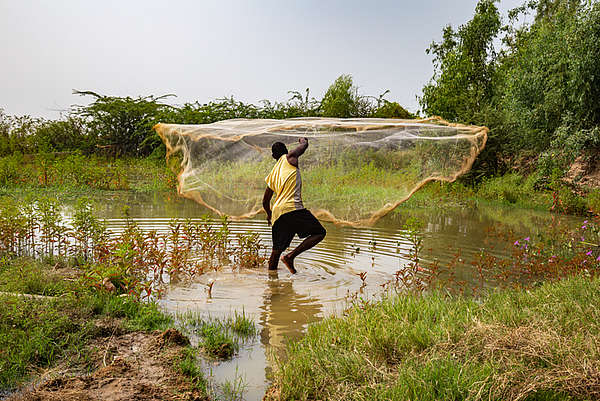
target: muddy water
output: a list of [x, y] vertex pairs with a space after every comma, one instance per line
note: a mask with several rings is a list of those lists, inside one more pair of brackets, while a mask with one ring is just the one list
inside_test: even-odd
[[[242, 311], [253, 318], [259, 329], [258, 336], [244, 345], [237, 356], [226, 362], [206, 363], [206, 369], [212, 376], [215, 383], [231, 382], [244, 387], [243, 398], [249, 400], [261, 399], [268, 385], [274, 363], [274, 355], [281, 356], [284, 344], [301, 338], [309, 324], [331, 314], [341, 313], [352, 297], [375, 298], [382, 294], [382, 285], [390, 280], [399, 268], [409, 262], [408, 255], [412, 245], [406, 232], [402, 227], [409, 216], [416, 217], [421, 223], [418, 231], [423, 241], [423, 260], [427, 262], [436, 259], [443, 265], [458, 260], [455, 269], [456, 279], [470, 281], [478, 280], [469, 264], [482, 250], [500, 255], [508, 253], [510, 247], [490, 234], [490, 229], [503, 225], [524, 236], [531, 236], [551, 223], [552, 216], [548, 213], [502, 208], [483, 207], [468, 209], [456, 207], [449, 209], [434, 209], [404, 208], [382, 220], [375, 227], [361, 228], [341, 227], [325, 224], [327, 235], [324, 241], [315, 248], [301, 255], [296, 262], [298, 273], [292, 276], [282, 265], [276, 274], [268, 273], [266, 269], [251, 270], [228, 267], [221, 271], [205, 274], [196, 282], [182, 286], [173, 286], [161, 302], [165, 309], [173, 313], [193, 310], [209, 317], [227, 316]], [[130, 216], [143, 228], [166, 232], [170, 219], [197, 219], [206, 212], [198, 204], [176, 199], [165, 199], [161, 196], [137, 198], [133, 196], [129, 198], [108, 199], [100, 204], [100, 216], [105, 218], [110, 229], [117, 230], [125, 224], [121, 214], [121, 206], [128, 203]], [[259, 233], [263, 244], [270, 245], [270, 228], [263, 219], [231, 222], [230, 228], [233, 244], [236, 233], [250, 231]], [[212, 297], [208, 297], [206, 284], [214, 281]], [[359, 273], [366, 273], [365, 282], [359, 277]]]

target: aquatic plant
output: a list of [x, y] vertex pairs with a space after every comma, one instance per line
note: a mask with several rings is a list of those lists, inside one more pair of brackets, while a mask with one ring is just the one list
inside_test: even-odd
[[[450, 261], [443, 266], [436, 260], [427, 263], [420, 258], [422, 250], [422, 236], [415, 227], [415, 221], [409, 219], [406, 224], [406, 234], [411, 246], [408, 253], [400, 256], [408, 258], [408, 262], [403, 263], [383, 289], [391, 286], [398, 292], [422, 293], [440, 289], [452, 294], [480, 296], [494, 288], [515, 288], [530, 289], [545, 281], [556, 281], [575, 276], [595, 277], [600, 274], [600, 217], [590, 217], [577, 227], [571, 228], [559, 219], [555, 219], [542, 233], [523, 237], [515, 234], [512, 230], [499, 226], [488, 228], [487, 241], [493, 240], [503, 245], [509, 252], [507, 256], [498, 256], [483, 249], [473, 256], [472, 260], [463, 260], [461, 248], [456, 248]], [[464, 267], [472, 269], [472, 281], [459, 280], [454, 275], [459, 263]]]
[[103, 223], [94, 216], [92, 203], [86, 198], [81, 198], [74, 207], [73, 217], [68, 224], [56, 199], [46, 198], [19, 201], [5, 197], [0, 199], [0, 257], [11, 259], [20, 256], [66, 260], [81, 267], [83, 282], [101, 292], [127, 294], [136, 299], [152, 299], [162, 294], [166, 284], [192, 280], [209, 270], [217, 270], [233, 263], [236, 267], [255, 268], [265, 261], [265, 257], [261, 252], [263, 248], [257, 235], [249, 234], [238, 235], [238, 247], [232, 247], [228, 222], [226, 218], [215, 224], [206, 215], [200, 222], [171, 220], [167, 233], [159, 233], [154, 230], [142, 231], [125, 210], [125, 228], [119, 233], [109, 232]]
[[264, 266], [268, 258], [266, 254], [266, 247], [262, 245], [258, 233], [254, 232], [248, 232], [244, 233], [240, 233], [236, 234], [238, 245], [234, 252], [234, 264], [240, 267], [247, 268], [256, 268]]
[[215, 358], [224, 359], [229, 359], [238, 351], [242, 343], [250, 339], [257, 334], [257, 330], [254, 321], [247, 316], [244, 312], [236, 312], [232, 315], [219, 319], [207, 317], [197, 312], [190, 311], [176, 316], [182, 325], [182, 330], [193, 335], [199, 336], [199, 346], [201, 346], [207, 355]]

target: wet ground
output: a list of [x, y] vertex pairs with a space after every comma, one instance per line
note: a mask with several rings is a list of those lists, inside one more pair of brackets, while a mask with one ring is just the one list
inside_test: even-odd
[[[548, 226], [554, 217], [548, 213], [514, 209], [509, 207], [447, 208], [401, 208], [396, 212], [379, 221], [376, 226], [363, 228], [341, 227], [325, 224], [328, 233], [324, 241], [315, 248], [301, 255], [296, 262], [297, 274], [292, 276], [281, 264], [278, 274], [269, 274], [266, 269], [250, 270], [227, 267], [219, 271], [205, 274], [196, 282], [182, 286], [172, 286], [161, 303], [171, 313], [193, 311], [211, 317], [227, 316], [235, 312], [243, 312], [252, 317], [258, 326], [259, 336], [246, 343], [232, 360], [224, 362], [206, 362], [205, 368], [216, 384], [228, 382], [244, 387], [243, 398], [247, 400], [262, 399], [274, 366], [274, 357], [281, 356], [284, 344], [301, 338], [308, 324], [344, 310], [353, 296], [376, 298], [382, 294], [382, 285], [390, 280], [398, 269], [409, 262], [409, 254], [413, 246], [404, 227], [408, 217], [419, 219], [418, 234], [423, 242], [423, 260], [428, 263], [436, 259], [442, 266], [457, 261], [454, 266], [456, 278], [467, 281], [477, 280], [469, 263], [482, 251], [503, 255], [510, 251], [510, 245], [490, 234], [500, 226], [511, 229], [524, 237], [533, 235]], [[109, 229], [118, 231], [124, 224], [121, 208], [125, 204], [129, 205], [129, 214], [141, 228], [166, 232], [170, 219], [199, 219], [206, 211], [193, 202], [176, 199], [166, 199], [160, 195], [149, 197], [132, 195], [128, 198], [105, 199], [99, 206], [98, 214], [106, 220]], [[232, 241], [236, 233], [250, 231], [259, 233], [264, 246], [270, 246], [270, 226], [261, 218], [230, 223]], [[206, 284], [215, 281], [209, 298]], [[365, 286], [359, 273], [366, 273]]]

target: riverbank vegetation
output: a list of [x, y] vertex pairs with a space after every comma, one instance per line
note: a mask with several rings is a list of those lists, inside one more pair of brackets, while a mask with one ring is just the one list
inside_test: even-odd
[[441, 292], [424, 295], [405, 295], [386, 298], [379, 303], [355, 306], [342, 318], [329, 318], [308, 328], [307, 334], [300, 342], [289, 345], [286, 362], [281, 363], [268, 399], [298, 400], [317, 399], [339, 400], [358, 399], [381, 400], [437, 400], [441, 399], [498, 400], [535, 400], [594, 399], [600, 394], [598, 367], [600, 356], [595, 339], [599, 336], [600, 280], [574, 277], [557, 283], [546, 283], [530, 291], [516, 290], [497, 292], [480, 299], [448, 296]]
[[411, 244], [407, 263], [383, 286], [386, 291], [380, 300], [372, 300], [357, 292], [343, 316], [330, 317], [309, 327], [304, 339], [288, 344], [286, 357], [280, 360], [273, 384], [266, 399], [301, 400], [315, 399], [424, 400], [452, 399], [487, 400], [534, 400], [596, 399], [600, 394], [598, 371], [600, 355], [595, 339], [600, 335], [598, 320], [600, 285], [600, 230], [597, 221], [583, 220], [580, 226], [571, 229], [557, 222], [540, 234], [517, 238], [508, 230], [499, 229], [495, 234], [512, 249], [511, 257], [498, 257], [483, 251], [470, 262], [474, 280], [456, 276], [455, 262], [461, 258], [460, 249], [446, 267], [435, 261], [425, 262], [417, 221], [407, 221], [407, 237]]
[[[128, 219], [124, 231], [112, 233], [95, 217], [92, 204], [83, 198], [75, 205], [70, 220], [65, 218], [61, 204], [55, 199], [46, 198], [23, 200], [0, 198], [0, 350], [0, 391], [11, 390], [42, 374], [42, 385], [26, 398], [43, 399], [51, 393], [56, 397], [63, 391], [80, 391], [77, 380], [60, 378], [75, 375], [82, 380], [95, 383], [107, 374], [128, 379], [128, 391], [139, 391], [148, 379], [145, 375], [158, 375], [162, 378], [146, 397], [161, 395], [161, 399], [178, 399], [172, 393], [191, 392], [202, 399], [209, 393], [210, 385], [202, 373], [196, 356], [201, 349], [205, 356], [230, 359], [244, 340], [255, 334], [254, 323], [242, 313], [223, 320], [203, 320], [197, 314], [173, 318], [160, 311], [155, 301], [169, 282], [189, 280], [208, 269], [215, 270], [232, 263], [236, 266], [253, 268], [264, 263], [263, 248], [254, 234], [237, 233], [237, 243], [230, 242], [227, 220], [214, 224], [209, 221], [172, 223], [168, 233], [144, 232]], [[138, 370], [129, 363], [131, 357], [151, 359]], [[196, 347], [191, 348], [181, 332], [201, 338]], [[131, 344], [144, 353], [131, 356]], [[157, 364], [161, 372], [143, 370]], [[59, 377], [59, 382], [53, 381], [52, 372]]]
[[490, 130], [487, 148], [480, 156], [471, 176], [475, 179], [482, 175], [498, 174], [511, 168], [518, 168], [521, 173], [536, 170], [541, 179], [537, 186], [543, 187], [550, 178], [567, 178], [571, 181], [582, 180], [587, 170], [595, 171], [600, 147], [600, 111], [597, 100], [600, 93], [600, 81], [596, 73], [600, 68], [600, 3], [595, 1], [563, 0], [530, 0], [510, 12], [508, 21], [502, 21], [494, 0], [480, 0], [472, 19], [455, 29], [450, 26], [444, 28], [441, 42], [433, 42], [427, 51], [433, 55], [435, 71], [431, 80], [424, 88], [420, 103], [424, 113], [442, 116], [448, 120], [488, 126]]

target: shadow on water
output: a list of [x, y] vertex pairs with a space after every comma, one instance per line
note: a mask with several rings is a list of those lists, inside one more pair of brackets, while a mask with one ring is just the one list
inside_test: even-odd
[[[477, 279], [469, 262], [483, 251], [500, 256], [509, 254], [511, 246], [490, 235], [490, 231], [501, 225], [525, 236], [532, 236], [545, 229], [556, 216], [547, 213], [503, 207], [457, 208], [411, 208], [405, 207], [381, 220], [376, 226], [363, 228], [341, 227], [326, 224], [327, 236], [323, 242], [297, 259], [298, 274], [291, 276], [282, 265], [277, 274], [270, 274], [265, 268], [254, 270], [236, 268], [232, 266], [204, 274], [195, 282], [170, 288], [161, 304], [170, 312], [194, 311], [209, 317], [228, 316], [235, 312], [243, 312], [253, 318], [259, 329], [258, 336], [242, 346], [237, 356], [226, 362], [208, 362], [205, 367], [216, 383], [235, 382], [244, 386], [244, 400], [262, 399], [275, 365], [275, 357], [282, 358], [285, 344], [300, 339], [310, 323], [318, 321], [329, 315], [339, 313], [348, 306], [349, 296], [354, 293], [363, 298], [377, 298], [381, 293], [383, 284], [389, 281], [395, 271], [409, 262], [408, 255], [412, 246], [403, 227], [410, 216], [420, 221], [418, 232], [423, 241], [423, 259], [426, 263], [437, 259], [442, 265], [455, 261], [454, 273], [458, 279], [473, 282]], [[123, 205], [129, 205], [129, 215], [143, 229], [167, 231], [170, 219], [199, 219], [206, 211], [193, 202], [180, 199], [166, 199], [162, 196], [142, 197], [132, 194], [130, 199], [122, 196], [103, 200], [99, 206], [99, 217], [105, 218], [109, 229], [116, 230], [125, 225], [121, 210]], [[262, 244], [269, 246], [271, 242], [270, 228], [262, 218], [231, 222], [230, 233], [233, 244], [236, 233], [251, 231], [259, 233]], [[209, 282], [214, 282], [210, 298], [206, 289]], [[366, 286], [358, 275], [366, 273]], [[297, 238], [291, 246], [300, 243]]]

